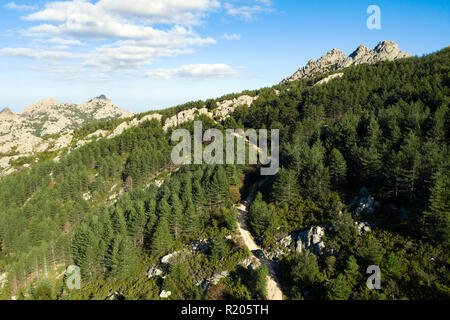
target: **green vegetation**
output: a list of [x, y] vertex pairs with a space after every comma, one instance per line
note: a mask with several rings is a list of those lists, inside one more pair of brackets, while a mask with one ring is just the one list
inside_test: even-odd
[[[45, 155], [31, 168], [3, 178], [0, 182], [0, 274], [7, 272], [7, 284], [0, 292], [0, 298], [42, 299], [158, 299], [161, 291], [171, 292], [170, 299], [266, 299], [267, 268], [244, 268], [239, 264], [251, 254], [236, 236], [237, 213], [234, 205], [241, 201], [256, 182], [262, 182], [248, 213], [248, 224], [254, 237], [267, 252], [274, 251], [282, 237], [318, 225], [326, 225], [325, 247], [320, 255], [307, 251], [297, 253], [294, 248], [280, 259], [277, 270], [284, 294], [291, 299], [448, 299], [450, 292], [449, 264], [450, 218], [449, 186], [450, 176], [449, 138], [450, 118], [449, 102], [450, 48], [432, 55], [343, 69], [344, 77], [319, 86], [311, 86], [326, 75], [245, 93], [259, 97], [250, 108], [243, 106], [221, 125], [202, 115], [203, 128], [280, 128], [281, 168], [276, 176], [264, 179], [258, 175], [255, 167], [227, 165], [188, 165], [175, 168], [170, 161], [172, 146], [169, 133], [164, 132], [159, 121], [148, 121], [112, 139], [101, 139], [62, 155], [58, 164], [50, 160], [53, 155]], [[72, 263], [81, 267], [83, 282], [82, 290], [67, 290], [63, 280], [53, 275]], [[354, 213], [355, 209], [350, 203], [362, 188], [378, 201], [372, 212]], [[239, 96], [234, 94], [214, 100], [191, 102], [162, 112], [164, 119], [188, 108], [215, 108], [216, 102]], [[374, 263], [382, 270], [382, 290], [368, 290], [366, 268]], [[79, 138], [100, 129], [112, 130], [124, 119], [86, 125], [74, 134]], [[366, 221], [373, 226], [372, 231], [359, 235], [354, 221]], [[149, 267], [160, 267], [165, 276], [146, 277]], [[161, 257], [177, 251], [171, 263], [160, 263]], [[165, 181], [160, 188], [151, 182], [162, 177]], [[211, 281], [211, 277], [227, 271], [218, 281]], [[201, 249], [191, 249], [196, 240], [201, 242]], [[188, 122], [182, 127], [193, 131], [193, 122]]]

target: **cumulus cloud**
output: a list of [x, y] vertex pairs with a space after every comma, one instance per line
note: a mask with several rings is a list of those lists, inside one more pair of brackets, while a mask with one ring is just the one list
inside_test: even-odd
[[[194, 53], [197, 47], [217, 44], [216, 40], [211, 37], [199, 35], [195, 30], [211, 13], [220, 11], [222, 6], [219, 0], [77, 0], [59, 1], [48, 1], [39, 9], [26, 5], [21, 5], [11, 2], [6, 6], [11, 9], [33, 10], [22, 18], [26, 21], [33, 22], [31, 27], [19, 31], [23, 35], [33, 38], [33, 41], [51, 45], [45, 48], [0, 48], [0, 55], [21, 57], [35, 59], [62, 61], [68, 59], [82, 59], [80, 66], [82, 70], [93, 68], [96, 72], [105, 73], [131, 71], [148, 66], [163, 57], [172, 57], [184, 54]], [[169, 76], [197, 77], [199, 70], [209, 77], [229, 75], [235, 71], [229, 66], [217, 64], [215, 65], [190, 65], [175, 70], [159, 69], [160, 74], [165, 74]], [[240, 5], [236, 7], [226, 2], [223, 11], [228, 14], [245, 18], [250, 18], [258, 12], [262, 12], [273, 4], [268, 0], [239, 0]], [[240, 36], [236, 34], [223, 34], [226, 40], [239, 40]], [[249, 5], [243, 4], [251, 1]], [[154, 69], [150, 73], [158, 71]]]
[[[31, 37], [38, 41], [58, 45], [54, 48], [63, 49], [68, 46], [79, 46], [87, 44], [82, 63], [83, 67], [92, 67], [104, 72], [120, 71], [142, 67], [152, 63], [160, 57], [173, 56], [194, 52], [194, 47], [216, 44], [216, 40], [210, 37], [202, 37], [194, 31], [193, 26], [199, 23], [208, 13], [220, 7], [219, 0], [126, 0], [102, 0], [95, 2], [84, 0], [46, 2], [45, 8], [22, 17], [24, 20], [41, 23], [21, 31], [23, 35]], [[17, 48], [4, 48], [1, 52], [6, 55], [39, 59], [67, 59], [73, 55], [68, 51], [45, 51], [41, 52], [37, 49]], [[168, 24], [165, 28], [154, 24]]]
[[147, 71], [146, 75], [150, 77], [168, 79], [176, 77], [187, 78], [199, 79], [212, 78], [220, 78], [224, 77], [235, 76], [238, 74], [231, 66], [224, 64], [192, 64], [190, 65], [186, 65], [179, 68], [171, 69], [155, 69]]
[[117, 21], [136, 20], [148, 24], [160, 23], [188, 25], [198, 24], [202, 18], [206, 16], [206, 13], [220, 7], [219, 0], [154, 0], [150, 1], [136, 0], [101, 0], [95, 3], [84, 0], [74, 0], [72, 1], [64, 1], [48, 2], [44, 10], [30, 14], [24, 19], [32, 21], [43, 21], [64, 22], [71, 21], [77, 24], [87, 23], [95, 21], [106, 23], [113, 21]]

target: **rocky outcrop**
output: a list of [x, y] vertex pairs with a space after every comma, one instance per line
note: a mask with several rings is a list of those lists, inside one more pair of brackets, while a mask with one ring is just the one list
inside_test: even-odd
[[252, 97], [247, 95], [243, 95], [231, 100], [224, 100], [220, 102], [217, 102], [217, 108], [213, 110], [209, 111], [206, 107], [199, 109], [195, 108], [189, 109], [182, 111], [166, 120], [163, 127], [165, 131], [172, 127], [178, 126], [184, 123], [194, 120], [196, 116], [205, 115], [211, 118], [215, 118], [220, 121], [227, 119], [239, 106], [246, 105], [250, 107], [253, 103], [258, 97]]
[[[33, 104], [26, 107], [22, 112], [16, 113], [7, 108], [3, 109], [0, 113], [0, 154], [7, 155], [13, 153], [23, 154], [38, 153], [46, 151], [55, 151], [66, 147], [70, 145], [72, 141], [72, 130], [78, 128], [87, 123], [95, 121], [100, 121], [118, 118], [124, 118], [133, 116], [133, 113], [119, 109], [115, 104], [104, 96], [101, 96], [79, 105], [68, 103], [60, 103], [54, 98], [42, 99]], [[61, 135], [59, 138], [50, 138], [44, 139], [43, 137], [56, 134]], [[0, 175], [5, 175], [7, 171], [1, 171]]]
[[218, 272], [214, 272], [212, 276], [202, 282], [197, 283], [197, 284], [203, 291], [207, 291], [210, 287], [211, 286], [217, 285], [221, 280], [229, 276], [229, 271], [225, 270], [226, 271]]
[[212, 118], [213, 114], [206, 108], [196, 109], [198, 108], [194, 108], [190, 109], [184, 110], [175, 115], [168, 119], [166, 121], [163, 127], [164, 131], [167, 131], [170, 127], [174, 127], [182, 124], [186, 122], [194, 120], [196, 116], [204, 114]]
[[337, 70], [348, 67], [366, 63], [369, 64], [374, 64], [383, 61], [391, 61], [403, 58], [411, 57], [411, 55], [400, 50], [398, 44], [392, 41], [383, 41], [376, 46], [372, 51], [362, 44], [351, 54], [347, 58], [342, 51], [335, 49], [330, 50], [327, 54], [315, 61], [310, 60], [305, 67], [300, 68], [297, 72], [283, 80], [282, 83], [286, 83], [300, 79], [311, 78], [317, 74]]
[[5, 286], [7, 282], [7, 278], [8, 274], [7, 273], [4, 273], [0, 274], [0, 288], [4, 288], [4, 286]]
[[325, 245], [323, 239], [324, 234], [325, 236], [325, 228], [322, 226], [316, 226], [299, 233], [296, 240], [296, 251], [301, 252], [305, 250], [309, 250], [314, 252], [316, 254], [320, 254]]
[[379, 202], [375, 201], [374, 197], [369, 194], [368, 195], [368, 190], [365, 188], [361, 188], [359, 196], [355, 196], [353, 200], [350, 204], [350, 206], [356, 208], [353, 210], [353, 214], [358, 215], [365, 214], [363, 213], [372, 214], [375, 212], [375, 208], [379, 206]]
[[314, 86], [325, 84], [326, 84], [332, 80], [338, 78], [342, 78], [344, 75], [344, 73], [335, 73], [317, 82]]
[[283, 84], [284, 83], [297, 80], [306, 78], [310, 78], [319, 73], [327, 72], [332, 71], [338, 69], [338, 66], [343, 64], [347, 58], [341, 50], [333, 49], [329, 51], [328, 50], [327, 54], [315, 61], [313, 60], [309, 60], [306, 66], [302, 67], [295, 73], [289, 77], [283, 80]]
[[365, 233], [367, 233], [371, 232], [371, 228], [369, 224], [366, 222], [360, 222], [356, 221], [354, 224], [358, 230], [358, 234], [361, 235]]
[[171, 293], [173, 292], [164, 290], [160, 293], [159, 297], [162, 299], [165, 299], [170, 297], [173, 294]]
[[125, 130], [135, 127], [146, 121], [149, 121], [153, 119], [158, 119], [156, 120], [161, 121], [162, 117], [162, 115], [158, 114], [152, 114], [142, 117], [139, 121], [136, 117], [130, 121], [124, 122], [117, 126], [112, 133], [108, 136], [107, 135], [107, 139], [111, 139], [122, 134]]
[[244, 96], [239, 96], [239, 97], [232, 100], [225, 100], [221, 102], [217, 103], [217, 108], [215, 111], [214, 115], [216, 116], [222, 121], [228, 118], [235, 111], [237, 107], [241, 106], [246, 105], [250, 107], [253, 103], [258, 97], [258, 96], [253, 97], [246, 95], [242, 95]]
[[197, 240], [190, 243], [189, 245], [192, 252], [206, 252], [208, 249], [212, 242], [212, 240], [210, 239], [204, 239], [200, 240]]
[[162, 264], [170, 264], [172, 260], [180, 254], [180, 252], [176, 251], [161, 258], [161, 260], [160, 260]]
[[155, 267], [151, 267], [147, 272], [146, 274], [149, 279], [156, 277], [161, 276], [163, 275], [163, 271]]

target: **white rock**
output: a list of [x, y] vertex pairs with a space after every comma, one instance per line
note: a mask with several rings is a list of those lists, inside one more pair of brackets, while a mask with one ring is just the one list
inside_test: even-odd
[[147, 276], [148, 278], [152, 278], [163, 275], [163, 271], [155, 267], [151, 267], [147, 272]]
[[222, 279], [228, 277], [229, 275], [229, 271], [225, 270], [226, 271], [218, 272], [214, 272], [212, 276], [209, 279], [205, 280], [213, 285], [214, 285], [218, 284]]
[[100, 129], [96, 131], [95, 132], [90, 134], [86, 136], [86, 139], [99, 138], [107, 136], [109, 133], [109, 132], [105, 130]]
[[163, 290], [160, 294], [159, 297], [163, 299], [170, 297], [172, 294], [172, 292], [171, 291], [167, 291]]
[[360, 235], [366, 233], [371, 232], [371, 228], [369, 224], [366, 222], [357, 222], [357, 221], [354, 223], [357, 228], [358, 228], [358, 232]]
[[301, 252], [305, 250], [312, 250], [315, 254], [320, 254], [325, 245], [323, 241], [323, 237], [325, 234], [325, 228], [321, 226], [315, 226], [300, 233], [297, 238], [296, 247], [296, 252]]
[[171, 260], [180, 254], [180, 252], [176, 251], [172, 253], [165, 256], [161, 258], [161, 263], [166, 264], [170, 264]]
[[7, 281], [7, 277], [8, 275], [7, 273], [3, 273], [1, 274], [0, 275], [0, 288], [2, 288], [6, 285]]
[[314, 86], [325, 84], [326, 84], [330, 81], [336, 78], [342, 78], [344, 75], [344, 73], [335, 73], [337, 74], [333, 74], [317, 82]]

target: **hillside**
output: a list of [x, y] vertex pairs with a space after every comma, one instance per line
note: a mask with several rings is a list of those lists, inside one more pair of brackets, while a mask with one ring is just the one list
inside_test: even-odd
[[58, 103], [55, 98], [42, 99], [35, 103], [26, 107], [22, 112], [16, 113], [11, 112], [7, 107], [0, 112], [0, 157], [1, 168], [0, 177], [16, 171], [9, 164], [10, 160], [16, 161], [21, 158], [32, 157], [33, 155], [45, 152], [52, 152], [70, 145], [71, 141], [69, 136], [74, 129], [79, 128], [87, 124], [106, 120], [131, 117], [134, 113], [120, 110], [113, 102], [109, 100], [103, 95], [102, 95], [87, 102], [77, 105], [69, 103]]
[[[450, 176], [449, 147], [450, 136], [449, 85], [450, 48], [424, 57], [382, 61], [363, 59], [366, 63], [322, 69], [298, 80], [285, 82], [270, 88], [230, 95], [213, 100], [192, 102], [166, 110], [92, 124], [73, 130], [70, 142], [49, 157], [0, 179], [0, 299], [263, 299], [267, 297], [267, 276], [269, 271], [275, 272], [285, 299], [449, 299], [449, 278], [450, 206], [448, 195]], [[234, 165], [189, 165], [177, 167], [170, 163], [170, 134], [174, 128], [185, 128], [192, 132], [194, 119], [203, 120], [203, 128], [275, 128], [280, 130], [281, 170], [275, 177], [264, 179], [259, 176], [258, 166]], [[255, 185], [259, 185], [244, 217], [253, 237], [274, 270], [258, 265], [239, 233], [238, 210]], [[81, 267], [83, 285], [80, 290], [69, 290], [64, 283], [62, 272], [70, 263]], [[371, 265], [381, 266], [383, 284], [381, 291], [366, 288], [366, 268]], [[24, 114], [38, 114], [39, 107], [31, 107]], [[13, 118], [17, 116], [6, 110], [2, 116]], [[98, 112], [85, 106], [92, 118]]]

